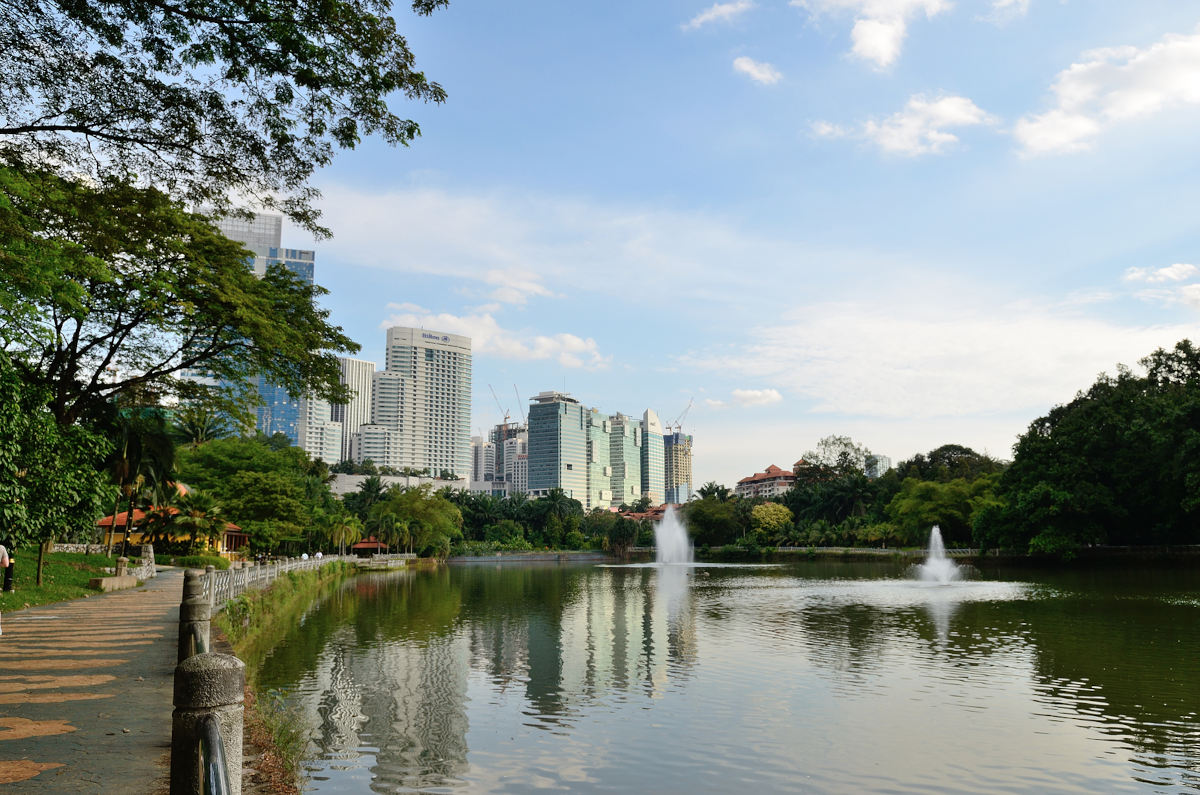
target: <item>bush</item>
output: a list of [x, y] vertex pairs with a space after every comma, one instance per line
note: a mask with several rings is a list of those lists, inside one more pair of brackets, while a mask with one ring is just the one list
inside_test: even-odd
[[211, 564], [214, 568], [224, 570], [230, 568], [230, 561], [225, 558], [217, 556], [195, 555], [177, 557], [173, 559], [173, 565], [188, 568], [204, 569]]

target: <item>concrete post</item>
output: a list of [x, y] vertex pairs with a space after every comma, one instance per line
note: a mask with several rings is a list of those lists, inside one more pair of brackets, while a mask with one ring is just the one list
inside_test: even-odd
[[209, 716], [215, 717], [218, 723], [228, 772], [231, 795], [241, 795], [242, 790], [244, 698], [245, 664], [235, 657], [216, 653], [194, 655], [175, 668], [170, 787], [170, 795], [201, 795], [202, 760], [199, 751], [202, 722]]
[[203, 596], [203, 582], [201, 579], [201, 572], [193, 569], [187, 569], [184, 574], [184, 582], [182, 599], [185, 601], [190, 598], [197, 598]]
[[209, 590], [209, 601], [210, 609], [215, 603], [215, 588], [216, 584], [215, 571], [215, 567], [210, 565], [206, 566], [205, 573], [207, 578]]
[[115, 574], [117, 576], [125, 576], [127, 573], [129, 561], [127, 557], [119, 557], [117, 560]]
[[[210, 623], [211, 611], [208, 599], [201, 596], [197, 596], [185, 600], [181, 603], [179, 611], [179, 633], [177, 662], [181, 663], [187, 659], [210, 648]], [[195, 633], [197, 629], [203, 642], [203, 649], [196, 648]]]

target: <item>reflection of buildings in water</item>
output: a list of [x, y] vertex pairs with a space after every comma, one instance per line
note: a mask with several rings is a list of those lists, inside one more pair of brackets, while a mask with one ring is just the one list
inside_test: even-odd
[[683, 674], [694, 664], [696, 651], [695, 630], [687, 568], [671, 569], [606, 569], [587, 579], [577, 598], [563, 611], [559, 633], [562, 651], [561, 689], [567, 699], [613, 691], [627, 690], [637, 682], [647, 694], [657, 695], [668, 685], [670, 676]]
[[468, 726], [464, 704], [467, 685], [466, 644], [455, 637], [433, 637], [423, 644], [359, 645], [351, 632], [344, 638], [333, 638], [305, 686], [320, 693], [306, 717], [318, 727], [315, 738], [324, 759], [356, 759], [363, 748], [374, 749], [373, 788], [424, 787], [440, 785], [462, 774], [467, 768], [466, 734]]

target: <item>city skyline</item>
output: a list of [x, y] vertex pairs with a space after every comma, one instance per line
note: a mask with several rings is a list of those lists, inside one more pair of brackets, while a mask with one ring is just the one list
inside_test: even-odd
[[1192, 131], [1200, 115], [1200, 3], [934, 2], [793, 2], [669, 3], [562, 9], [449, 7], [428, 18], [398, 17], [422, 69], [448, 89], [445, 106], [396, 105], [422, 123], [423, 137], [399, 151], [368, 140], [317, 175], [331, 240], [294, 243], [319, 249], [331, 319], [364, 345], [361, 358], [382, 360], [378, 331], [393, 324], [468, 335], [475, 341], [471, 433], [501, 421], [488, 384], [515, 417], [539, 391], [554, 389], [632, 416], [651, 406], [667, 424], [696, 400], [682, 431], [695, 436], [695, 482], [732, 483], [771, 464], [787, 465], [829, 434], [847, 435], [894, 462], [954, 442], [1004, 459], [1028, 424], [1108, 372], [1197, 333], [1200, 275], [1194, 219], [1197, 161]]

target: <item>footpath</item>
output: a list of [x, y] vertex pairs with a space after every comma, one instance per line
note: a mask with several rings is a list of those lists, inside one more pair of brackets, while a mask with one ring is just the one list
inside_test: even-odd
[[167, 793], [174, 678], [177, 650], [178, 608], [182, 592], [182, 570], [166, 570], [139, 588], [3, 614], [0, 642], [0, 791], [26, 793]]

